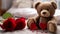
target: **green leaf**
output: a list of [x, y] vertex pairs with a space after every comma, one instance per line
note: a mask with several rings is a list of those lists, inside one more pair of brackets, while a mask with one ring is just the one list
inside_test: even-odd
[[5, 19], [12, 17], [13, 17], [11, 13], [5, 13], [5, 15], [4, 13], [2, 17]]

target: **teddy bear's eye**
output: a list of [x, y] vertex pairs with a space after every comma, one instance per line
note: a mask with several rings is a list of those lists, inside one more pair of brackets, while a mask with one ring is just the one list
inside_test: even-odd
[[43, 9], [39, 10], [42, 11], [42, 10]]
[[48, 11], [50, 10], [48, 9], [47, 9]]

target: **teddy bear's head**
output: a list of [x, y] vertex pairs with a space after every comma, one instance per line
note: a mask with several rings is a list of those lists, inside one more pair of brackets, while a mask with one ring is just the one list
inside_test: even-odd
[[52, 17], [54, 15], [55, 11], [55, 10], [57, 7], [56, 3], [54, 2], [37, 2], [35, 5], [35, 9], [36, 9], [39, 16], [44, 17]]

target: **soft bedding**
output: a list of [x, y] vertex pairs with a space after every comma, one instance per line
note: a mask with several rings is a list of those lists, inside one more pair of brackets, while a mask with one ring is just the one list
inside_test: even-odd
[[27, 18], [37, 16], [37, 11], [33, 8], [12, 8], [7, 11], [7, 12], [11, 13], [14, 17], [23, 17]]

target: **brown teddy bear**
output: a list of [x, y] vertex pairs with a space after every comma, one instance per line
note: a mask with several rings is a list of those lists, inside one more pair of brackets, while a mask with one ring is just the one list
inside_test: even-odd
[[55, 17], [53, 16], [55, 12], [55, 10], [57, 7], [56, 3], [54, 2], [37, 2], [35, 5], [35, 9], [37, 10], [38, 16], [37, 17], [29, 18], [27, 22], [27, 25], [29, 29], [34, 30], [40, 29], [44, 30], [48, 30], [50, 32], [56, 32], [57, 28], [56, 24], [57, 26], [56, 22], [57, 24], [57, 22]]

